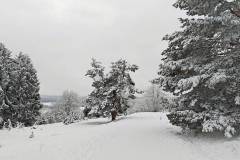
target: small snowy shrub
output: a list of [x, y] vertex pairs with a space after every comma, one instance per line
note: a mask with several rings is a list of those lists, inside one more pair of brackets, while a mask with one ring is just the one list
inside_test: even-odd
[[24, 127], [24, 124], [20, 122], [17, 122], [16, 127], [17, 128], [19, 129]]
[[73, 123], [79, 120], [82, 120], [84, 117], [83, 112], [71, 112], [70, 115], [69, 115], [64, 119], [63, 123], [66, 125]]

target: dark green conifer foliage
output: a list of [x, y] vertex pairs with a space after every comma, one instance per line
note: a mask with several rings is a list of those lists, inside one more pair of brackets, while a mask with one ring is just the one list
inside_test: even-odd
[[92, 69], [88, 70], [86, 75], [93, 79], [93, 83], [92, 85], [94, 88], [93, 92], [89, 96], [87, 101], [91, 108], [90, 110], [94, 116], [107, 116], [111, 115], [113, 120], [115, 120], [117, 114], [127, 113], [126, 112], [129, 107], [128, 103], [130, 99], [134, 99], [136, 93], [141, 93], [135, 89], [135, 84], [131, 78], [130, 73], [138, 70], [138, 66], [128, 64], [126, 60], [120, 60], [111, 64], [110, 68], [110, 72], [107, 74], [104, 73], [104, 68], [100, 63], [93, 59], [92, 65]]
[[2, 117], [3, 121], [1, 125], [9, 119], [15, 127], [17, 124], [17, 122], [23, 123], [26, 127], [27, 126], [33, 125], [40, 113], [39, 112], [42, 106], [40, 103], [40, 96], [39, 92], [40, 86], [37, 76], [37, 72], [34, 68], [30, 58], [28, 56], [21, 53], [15, 58], [11, 58], [11, 53], [1, 44], [0, 51], [0, 90], [1, 94], [0, 103], [0, 116]]
[[240, 48], [240, 0], [179, 0], [173, 5], [177, 8], [187, 11], [188, 18], [179, 20], [182, 24], [182, 30], [167, 36], [163, 39], [169, 41], [169, 47], [161, 54], [164, 56], [162, 65], [160, 65], [159, 76], [154, 82], [160, 84], [164, 90], [170, 92], [179, 97], [179, 101], [178, 108], [167, 116], [172, 124], [186, 128], [195, 129], [204, 132], [209, 132], [220, 131], [224, 132], [226, 136], [230, 137], [236, 133], [240, 125]]

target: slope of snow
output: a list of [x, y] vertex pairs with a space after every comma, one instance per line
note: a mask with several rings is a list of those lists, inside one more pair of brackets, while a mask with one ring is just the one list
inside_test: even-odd
[[186, 136], [180, 134], [180, 129], [176, 127], [171, 126], [166, 118], [165, 114], [157, 113], [140, 113], [136, 114], [133, 114], [112, 123], [108, 123], [109, 120], [105, 119], [99, 119], [84, 121], [66, 126], [62, 124], [58, 124], [39, 126], [34, 132], [34, 138], [30, 139], [31, 129], [29, 128], [17, 129], [0, 131], [0, 160], [161, 160], [238, 160], [240, 157], [240, 138], [237, 138], [229, 140], [223, 138], [219, 138]]

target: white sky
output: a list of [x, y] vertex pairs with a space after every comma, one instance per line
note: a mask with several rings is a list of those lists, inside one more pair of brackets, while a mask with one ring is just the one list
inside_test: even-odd
[[0, 10], [1, 19], [0, 20], [0, 42], [2, 42], [15, 54], [21, 51], [29, 55], [33, 61], [35, 67], [38, 71], [39, 78], [41, 83], [41, 93], [47, 95], [58, 95], [67, 89], [72, 90], [83, 96], [88, 94], [91, 90], [91, 79], [84, 76], [90, 66], [91, 56], [107, 65], [112, 61], [116, 61], [120, 58], [128, 59], [130, 63], [140, 65], [140, 70], [133, 76], [138, 88], [143, 89], [149, 85], [149, 81], [156, 77], [159, 63], [161, 62], [161, 51], [166, 47], [166, 43], [161, 40], [164, 35], [173, 32], [179, 28], [178, 18], [182, 16], [183, 13], [171, 6], [176, 0], [8, 0], [1, 1]]

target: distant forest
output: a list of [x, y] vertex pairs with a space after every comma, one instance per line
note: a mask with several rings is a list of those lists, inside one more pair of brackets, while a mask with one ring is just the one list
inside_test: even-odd
[[48, 95], [41, 95], [41, 101], [42, 103], [51, 102], [56, 102], [62, 97], [60, 96], [54, 96], [50, 95], [52, 96]]

